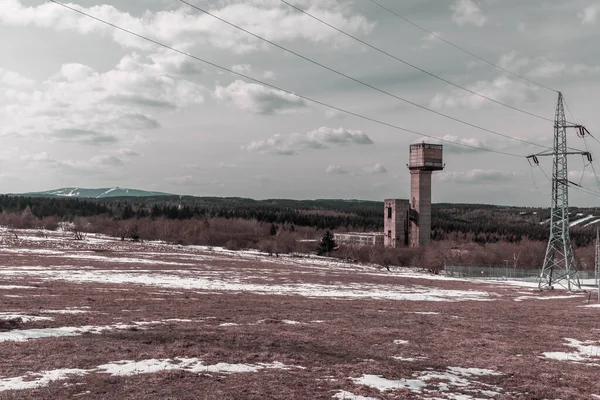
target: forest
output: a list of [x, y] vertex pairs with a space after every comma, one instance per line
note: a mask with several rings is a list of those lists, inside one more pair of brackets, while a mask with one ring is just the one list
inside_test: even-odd
[[[280, 199], [256, 200], [241, 198], [174, 196], [111, 198], [101, 200], [57, 197], [27, 197], [0, 195], [0, 225], [12, 228], [37, 228], [56, 229], [60, 223], [72, 223], [80, 232], [97, 232], [132, 240], [164, 240], [180, 244], [200, 244], [235, 248], [250, 247], [259, 248], [269, 252], [310, 251], [310, 242], [326, 231], [340, 232], [383, 231], [383, 202], [348, 200], [285, 200]], [[432, 208], [432, 248], [438, 248], [438, 258], [430, 263], [448, 262], [451, 254], [461, 254], [460, 248], [481, 249], [481, 253], [471, 260], [459, 259], [461, 263], [500, 265], [516, 258], [516, 254], [524, 254], [523, 247], [535, 248], [532, 260], [526, 262], [521, 258], [520, 263], [536, 264], [540, 262], [548, 235], [550, 209], [467, 204], [434, 204]], [[571, 221], [590, 215], [599, 216], [586, 220], [587, 227], [576, 226], [571, 229], [571, 235], [576, 252], [588, 255], [596, 234], [596, 226], [593, 222], [600, 219], [600, 210], [572, 208]], [[376, 259], [385, 264], [404, 264], [415, 261], [415, 257], [430, 258], [432, 253], [422, 254], [412, 248], [394, 253], [347, 250], [342, 252], [344, 257], [372, 261]]]

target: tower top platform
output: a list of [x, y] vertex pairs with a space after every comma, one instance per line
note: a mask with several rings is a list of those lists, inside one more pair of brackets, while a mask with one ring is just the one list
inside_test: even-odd
[[424, 143], [419, 143], [410, 145], [409, 170], [433, 171], [439, 171], [444, 169], [443, 158], [443, 145], [437, 144], [431, 144], [423, 142]]

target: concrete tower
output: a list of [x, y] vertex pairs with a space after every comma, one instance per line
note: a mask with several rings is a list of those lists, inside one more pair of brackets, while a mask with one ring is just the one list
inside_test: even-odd
[[409, 168], [411, 175], [411, 198], [410, 203], [413, 214], [410, 220], [410, 246], [415, 247], [429, 244], [431, 237], [431, 180], [433, 171], [439, 171], [444, 169], [443, 158], [443, 145], [430, 144], [424, 143], [414, 144], [410, 146]]

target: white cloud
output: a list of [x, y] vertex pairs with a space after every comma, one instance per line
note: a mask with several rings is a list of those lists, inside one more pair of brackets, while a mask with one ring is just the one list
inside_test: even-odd
[[518, 57], [518, 53], [514, 50], [510, 52], [501, 56], [499, 60], [498, 65], [513, 72], [517, 72], [528, 66], [530, 63], [530, 59], [526, 57]]
[[265, 140], [255, 141], [241, 148], [249, 152], [258, 152], [262, 154], [294, 155], [303, 150], [310, 149], [324, 149], [333, 145], [338, 146], [353, 144], [360, 145], [365, 145], [374, 144], [368, 135], [361, 131], [350, 130], [343, 128], [336, 128], [322, 127], [304, 134], [295, 133], [288, 135], [276, 134]]
[[241, 80], [237, 80], [226, 86], [217, 86], [214, 92], [215, 97], [220, 100], [233, 104], [242, 110], [258, 114], [271, 115], [275, 115], [295, 113], [302, 110], [307, 107], [306, 101], [294, 95], [266, 87], [260, 84], [250, 83]]
[[512, 181], [516, 178], [521, 176], [521, 174], [514, 172], [504, 170], [486, 169], [474, 169], [463, 172], [455, 172], [457, 171], [439, 173], [434, 175], [435, 179], [443, 181], [472, 184], [487, 184], [485, 183], [493, 184]]
[[124, 166], [126, 162], [115, 154], [101, 154], [84, 161], [80, 160], [59, 160], [52, 157], [46, 152], [40, 152], [42, 153], [28, 154], [21, 156], [21, 160], [36, 164], [43, 164], [53, 168], [57, 168], [70, 173], [88, 173], [86, 174], [101, 173], [112, 168]]
[[[473, 85], [469, 85], [467, 88], [474, 92], [501, 102], [513, 105], [520, 105], [525, 103], [534, 102], [537, 98], [536, 93], [538, 89], [525, 83], [502, 76], [497, 78], [492, 81], [480, 81]], [[467, 108], [476, 110], [480, 109], [485, 105], [492, 105], [494, 104], [482, 97], [468, 92], [457, 89], [448, 94], [437, 93], [431, 101], [430, 106], [435, 109], [450, 108]]]
[[136, 157], [141, 156], [141, 153], [133, 149], [127, 148], [121, 148], [117, 150], [116, 149], [116, 154], [127, 157]]
[[249, 64], [238, 64], [232, 66], [231, 69], [235, 72], [243, 74], [247, 74], [251, 73], [252, 69], [252, 66]]
[[570, 65], [562, 62], [548, 60], [544, 58], [540, 58], [536, 60], [536, 66], [527, 75], [537, 78], [554, 78], [567, 75], [570, 76], [578, 76], [588, 74], [595, 74], [600, 73], [600, 66], [590, 66], [586, 64], [580, 63]]
[[[119, 26], [125, 27], [139, 34], [181, 47], [190, 43], [190, 39], [205, 41], [216, 47], [233, 50], [240, 53], [267, 48], [254, 38], [186, 5], [173, 10], [153, 12], [148, 11], [143, 16], [137, 17], [106, 4], [88, 7], [67, 3], [72, 7]], [[302, 39], [317, 43], [330, 43], [335, 45], [353, 43], [349, 40], [341, 39], [337, 32], [278, 1], [251, 0], [244, 3], [224, 1], [209, 8], [211, 12], [232, 23], [240, 26], [270, 40], [287, 41]], [[20, 0], [2, 0], [0, 7], [0, 21], [7, 25], [22, 26], [34, 26], [51, 29], [73, 31], [83, 35], [98, 34], [109, 36], [118, 44], [127, 48], [152, 49], [154, 45], [52, 3], [28, 7]], [[305, 1], [302, 5], [310, 12], [349, 32], [367, 34], [373, 29], [374, 24], [369, 22], [363, 16], [354, 15], [347, 4], [328, 1]]]
[[124, 131], [154, 129], [161, 125], [150, 114], [155, 115], [160, 112], [170, 112], [204, 102], [203, 87], [182, 77], [169, 74], [178, 65], [170, 55], [156, 53], [145, 57], [134, 53], [123, 57], [115, 67], [105, 72], [98, 72], [88, 66], [75, 63], [61, 65], [60, 71], [45, 81], [31, 88], [9, 89], [4, 92], [4, 97], [8, 104], [2, 110], [6, 117], [0, 132], [6, 134], [17, 132], [21, 135], [35, 134], [46, 140], [75, 141], [91, 144], [114, 143]]
[[387, 168], [380, 163], [377, 163], [377, 164], [363, 168], [363, 171], [369, 174], [384, 174], [388, 172]]
[[570, 64], [560, 61], [554, 60], [550, 60], [544, 57], [528, 58], [530, 57], [519, 57], [517, 51], [515, 51], [502, 55], [499, 61], [499, 66], [515, 72], [525, 71], [525, 75], [535, 78], [554, 78], [567, 75], [570, 76], [578, 76], [588, 74], [600, 73], [600, 66], [592, 66], [582, 63]]
[[341, 166], [337, 165], [329, 165], [326, 169], [326, 173], [329, 174], [337, 174], [339, 175], [348, 174], [348, 171], [342, 168]]
[[31, 79], [23, 76], [16, 72], [7, 70], [0, 67], [0, 87], [26, 88], [32, 86], [35, 82]]
[[[444, 152], [459, 153], [469, 153], [483, 151], [478, 148], [486, 147], [485, 143], [481, 140], [477, 138], [460, 138], [456, 136], [452, 135], [446, 135], [441, 138], [443, 140], [431, 139], [427, 138], [427, 143], [440, 144], [444, 145]], [[419, 139], [413, 142], [416, 143], [420, 143], [424, 140]], [[451, 144], [456, 142], [456, 145]]]
[[488, 18], [483, 13], [477, 0], [456, 0], [450, 7], [453, 12], [453, 21], [460, 26], [467, 24], [472, 24], [479, 27], [483, 26], [487, 22]]
[[424, 50], [429, 49], [440, 40], [435, 36], [441, 36], [441, 32], [435, 31], [431, 33], [433, 34], [427, 34], [421, 37], [421, 43], [419, 47], [418, 45], [418, 50]]
[[592, 171], [580, 170], [571, 170], [568, 174], [568, 178], [573, 182], [577, 183], [590, 180], [595, 179], [596, 174]]
[[598, 16], [600, 13], [600, 3], [589, 4], [583, 11], [578, 13], [578, 16], [582, 24], [594, 24], [597, 22]]

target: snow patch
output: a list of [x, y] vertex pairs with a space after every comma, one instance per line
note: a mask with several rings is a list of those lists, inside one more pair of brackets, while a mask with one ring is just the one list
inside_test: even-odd
[[440, 315], [440, 313], [438, 312], [407, 312], [409, 313], [423, 315]]
[[[474, 385], [487, 387], [492, 390], [485, 390], [485, 394], [489, 396], [498, 396], [503, 389], [480, 382], [474, 379], [483, 376], [502, 375], [501, 373], [487, 369], [453, 367], [449, 367], [445, 372], [427, 371], [423, 371], [413, 374], [412, 379], [389, 380], [381, 376], [373, 375], [364, 375], [358, 378], [350, 378], [354, 383], [371, 387], [383, 392], [401, 389], [407, 389], [414, 393], [421, 394], [435, 392], [446, 392], [453, 388], [460, 388], [461, 392], [473, 393], [475, 395], [484, 392], [480, 389], [470, 388]], [[451, 395], [456, 399], [469, 399], [473, 397], [465, 393], [464, 395]], [[433, 389], [426, 389], [429, 387]]]
[[0, 289], [5, 289], [9, 290], [16, 289], [36, 289], [36, 287], [30, 286], [9, 285], [8, 285], [0, 285]]
[[38, 329], [16, 330], [5, 332], [0, 332], [0, 342], [6, 342], [10, 341], [15, 342], [22, 342], [34, 339], [57, 337], [79, 336], [85, 333], [99, 334], [106, 331], [115, 330], [124, 330], [134, 328], [138, 328], [145, 325], [160, 324], [160, 322], [135, 322], [129, 325], [120, 323], [115, 325], [97, 326], [65, 327]]
[[392, 358], [398, 361], [414, 362], [415, 361], [425, 360], [428, 358], [426, 357], [421, 357], [423, 356], [415, 357], [410, 357], [396, 356], [392, 356]]
[[372, 397], [368, 397], [356, 395], [350, 392], [345, 391], [341, 391], [336, 393], [333, 397], [334, 399], [345, 400], [379, 400], [377, 399]]
[[402, 340], [398, 339], [400, 340], [394, 340], [393, 343], [397, 345], [404, 345], [410, 343], [406, 340]]
[[[35, 277], [40, 279], [79, 282], [91, 282], [107, 284], [131, 284], [155, 286], [166, 288], [232, 292], [246, 292], [269, 295], [297, 295], [314, 298], [374, 299], [404, 301], [428, 301], [439, 302], [470, 301], [491, 301], [492, 297], [488, 292], [480, 291], [452, 290], [421, 286], [409, 286], [385, 284], [357, 283], [351, 283], [343, 285], [327, 284], [294, 283], [288, 284], [261, 284], [244, 282], [233, 278], [225, 278], [219, 279], [219, 275], [205, 276], [189, 274], [182, 276], [171, 271], [161, 271], [103, 270], [102, 269], [84, 270], [80, 268], [66, 270], [48, 269], [44, 267], [8, 267], [0, 271], [0, 275], [13, 275]], [[91, 256], [95, 259], [111, 259], [108, 257]], [[181, 265], [181, 263], [173, 263], [164, 262], [160, 264]], [[124, 259], [112, 259], [113, 263]], [[143, 260], [149, 263], [155, 261]]]
[[4, 312], [0, 312], [0, 320], [8, 320], [20, 318], [24, 323], [28, 322], [43, 321], [50, 321], [54, 319], [51, 317], [36, 316], [32, 315], [28, 315], [17, 313]]
[[544, 357], [561, 361], [584, 362], [590, 361], [594, 358], [600, 358], [600, 342], [583, 342], [575, 339], [565, 338], [567, 342], [567, 346], [575, 348], [577, 350], [573, 352], [547, 352], [543, 353]]
[[32, 389], [46, 386], [55, 381], [65, 380], [72, 376], [80, 376], [95, 373], [103, 373], [115, 376], [129, 376], [166, 371], [178, 370], [194, 373], [217, 373], [226, 374], [256, 372], [267, 369], [273, 369], [288, 370], [301, 367], [288, 366], [279, 362], [251, 364], [233, 364], [221, 363], [209, 365], [196, 358], [176, 358], [174, 359], [151, 359], [138, 361], [130, 360], [125, 360], [104, 364], [92, 369], [61, 369], [39, 372], [29, 372], [26, 376], [6, 378], [0, 378], [0, 391]]
[[[585, 217], [577, 220], [570, 223], [569, 226], [572, 227], [576, 226], [582, 223], [591, 219], [595, 218], [595, 216], [593, 215], [589, 215]], [[579, 217], [579, 214], [578, 215]]]
[[514, 298], [514, 301], [519, 302], [525, 300], [545, 300], [564, 299], [572, 299], [580, 297], [580, 295], [561, 295], [563, 296], [557, 295], [559, 296], [521, 296]]
[[26, 376], [10, 378], [0, 378], [0, 392], [10, 390], [21, 390], [32, 389], [46, 386], [55, 381], [65, 380], [74, 375], [78, 376], [86, 374], [87, 370], [77, 369], [58, 369], [56, 370], [46, 371], [39, 373], [30, 373]]

